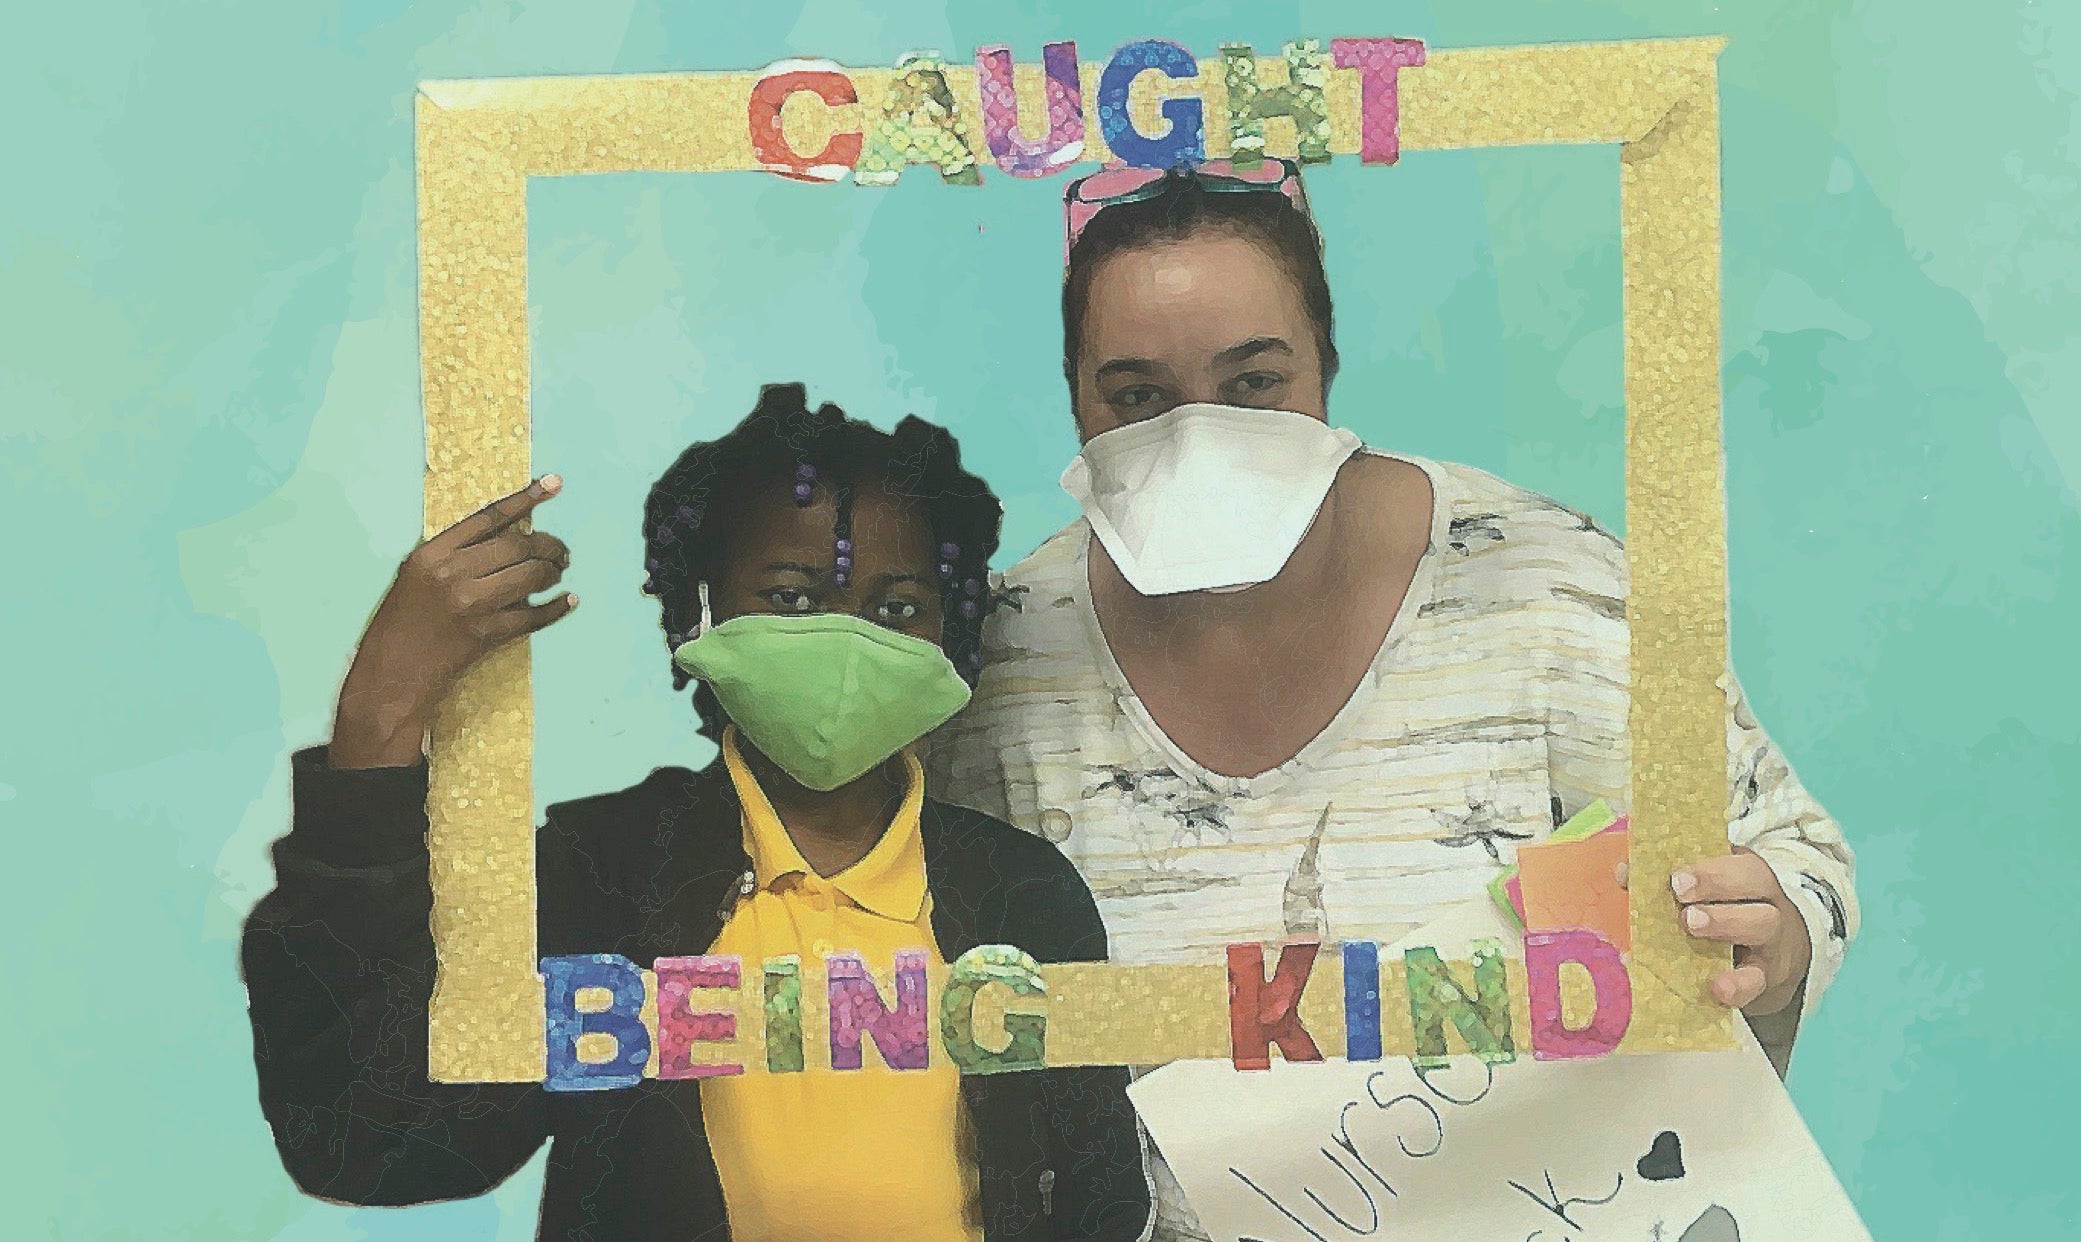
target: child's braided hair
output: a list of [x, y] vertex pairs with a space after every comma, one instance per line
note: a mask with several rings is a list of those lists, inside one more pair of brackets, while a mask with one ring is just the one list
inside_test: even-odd
[[[718, 439], [690, 445], [653, 486], [643, 508], [647, 578], [643, 589], [658, 599], [668, 655], [694, 634], [700, 617], [696, 583], [717, 581], [729, 552], [730, 510], [763, 503], [810, 504], [819, 489], [829, 489], [838, 510], [833, 536], [833, 581], [843, 586], [852, 566], [851, 522], [855, 487], [878, 485], [914, 505], [927, 517], [939, 557], [937, 580], [944, 604], [942, 646], [959, 673], [973, 685], [982, 664], [981, 627], [994, 602], [987, 578], [989, 560], [997, 548], [1003, 506], [983, 481], [961, 468], [958, 447], [948, 431], [912, 415], [889, 433], [850, 418], [832, 403], [808, 409], [804, 384], [765, 385], [753, 412], [738, 426]], [[719, 737], [720, 709], [704, 685], [693, 696], [704, 735]], [[673, 665], [674, 689], [684, 689], [690, 678]]]

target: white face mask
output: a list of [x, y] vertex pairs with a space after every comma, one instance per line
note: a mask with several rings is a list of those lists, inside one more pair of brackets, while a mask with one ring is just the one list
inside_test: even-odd
[[1363, 444], [1354, 434], [1303, 414], [1210, 404], [1186, 404], [1152, 419], [1116, 428], [1089, 440], [1062, 476], [1061, 486], [1080, 503], [1092, 530], [1130, 585], [1144, 596], [1247, 586], [1276, 577], [1309, 529], [1341, 467]]

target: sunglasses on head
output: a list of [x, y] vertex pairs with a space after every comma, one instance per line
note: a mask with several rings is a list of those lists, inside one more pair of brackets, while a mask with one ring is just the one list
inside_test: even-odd
[[1065, 192], [1065, 265], [1071, 248], [1089, 221], [1105, 208], [1156, 198], [1177, 182], [1190, 180], [1207, 193], [1282, 193], [1305, 213], [1307, 208], [1298, 165], [1292, 160], [1269, 157], [1250, 167], [1240, 167], [1225, 159], [1175, 167], [1167, 170], [1129, 167], [1107, 167], [1071, 182]]

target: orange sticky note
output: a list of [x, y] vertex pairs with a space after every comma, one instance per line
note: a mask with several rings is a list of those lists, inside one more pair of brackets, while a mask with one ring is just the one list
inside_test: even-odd
[[1522, 845], [1516, 852], [1523, 897], [1525, 927], [1530, 931], [1590, 930], [1599, 933], [1623, 952], [1631, 949], [1627, 894], [1616, 878], [1617, 865], [1628, 857], [1628, 835], [1623, 831], [1608, 831], [1580, 840]]

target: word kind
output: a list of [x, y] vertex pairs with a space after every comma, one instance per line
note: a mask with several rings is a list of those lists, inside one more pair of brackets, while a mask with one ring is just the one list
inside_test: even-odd
[[[866, 111], [864, 128], [834, 133], [817, 153], [796, 151], [783, 133], [782, 107], [796, 95], [813, 95], [829, 108], [862, 103], [854, 77], [833, 61], [800, 59], [779, 62], [762, 71], [746, 106], [753, 153], [763, 169], [795, 179], [833, 183], [849, 172], [858, 185], [890, 186], [908, 165], [931, 165], [947, 183], [977, 185], [985, 158], [1011, 176], [1033, 178], [1057, 175], [1083, 158], [1090, 126], [1075, 42], [1046, 43], [1042, 57], [1046, 116], [1022, 128], [1011, 50], [1004, 46], [979, 48], [974, 60], [985, 152], [976, 150], [971, 137], [976, 131], [949, 82], [946, 64], [933, 52], [902, 57], [886, 90]], [[1095, 130], [1118, 164], [1156, 170], [1197, 163], [1205, 158], [1208, 108], [1204, 98], [1182, 93], [1161, 101], [1162, 130], [1149, 134], [1138, 128], [1129, 108], [1130, 89], [1147, 72], [1180, 81], [1217, 73], [1226, 93], [1224, 124], [1235, 165], [1253, 168], [1264, 157], [1266, 121], [1283, 118], [1293, 125], [1299, 162], [1309, 164], [1330, 160], [1331, 120], [1327, 84], [1333, 69], [1357, 73], [1361, 156], [1365, 163], [1392, 164], [1399, 158], [1399, 71], [1425, 63], [1421, 41], [1395, 38], [1338, 38], [1326, 53], [1319, 40], [1296, 40], [1283, 46], [1287, 81], [1273, 86], [1260, 83], [1256, 54], [1248, 44], [1222, 45], [1217, 62], [1204, 66], [1185, 47], [1165, 40], [1143, 40], [1119, 46], [1096, 77]]]
[[[1632, 988], [1621, 954], [1604, 936], [1587, 930], [1526, 933], [1524, 943], [1533, 1054], [1542, 1061], [1604, 1056], [1615, 1050], [1631, 1021]], [[1468, 1051], [1491, 1065], [1515, 1060], [1510, 977], [1499, 944], [1486, 940], [1473, 946], [1473, 991], [1470, 995], [1432, 947], [1411, 947], [1402, 956], [1414, 1048], [1412, 1059], [1420, 1070], [1448, 1064], [1447, 1024], [1457, 1032]], [[1275, 1045], [1289, 1062], [1323, 1061], [1322, 1051], [1303, 1023], [1299, 1003], [1321, 947], [1316, 941], [1292, 941], [1283, 946], [1274, 972], [1266, 978], [1262, 946], [1252, 943], [1228, 946], [1228, 970], [1231, 1059], [1237, 1070], [1268, 1070], [1270, 1049]], [[1353, 940], [1342, 944], [1345, 1033], [1344, 1059], [1377, 1062], [1383, 1055], [1379, 944]], [[1583, 1027], [1569, 1027], [1563, 1013], [1561, 974], [1564, 965], [1580, 966], [1594, 986], [1595, 1009]]]

